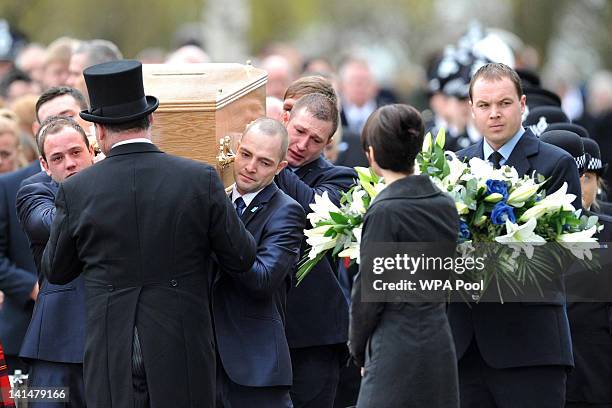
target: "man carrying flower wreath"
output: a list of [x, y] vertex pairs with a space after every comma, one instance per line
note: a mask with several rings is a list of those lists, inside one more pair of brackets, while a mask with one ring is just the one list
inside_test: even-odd
[[[564, 407], [567, 369], [573, 365], [570, 334], [564, 297], [560, 295], [556, 302], [524, 303], [451, 304], [448, 311], [458, 359], [461, 407]], [[573, 203], [575, 208], [581, 208], [579, 176], [573, 158], [561, 149], [540, 141], [528, 130], [522, 128], [521, 119], [526, 99], [516, 72], [505, 64], [493, 63], [481, 67], [471, 79], [469, 96], [474, 123], [485, 139], [456, 153], [459, 158], [479, 158], [490, 161], [496, 169], [505, 164], [514, 167], [520, 176], [535, 172], [548, 179], [545, 189], [550, 192], [556, 191], [566, 181], [568, 185], [567, 191], [579, 198]], [[502, 223], [513, 214], [501, 209], [492, 215]]]

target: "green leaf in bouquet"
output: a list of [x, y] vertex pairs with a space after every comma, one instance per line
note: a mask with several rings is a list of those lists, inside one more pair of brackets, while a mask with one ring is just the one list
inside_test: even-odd
[[439, 169], [433, 166], [430, 166], [426, 168], [426, 172], [425, 173], [429, 175], [431, 177], [437, 177], [438, 173], [439, 173]]
[[349, 189], [349, 190], [345, 192], [341, 192], [341, 196], [340, 203], [343, 204], [347, 203], [350, 205], [351, 202], [352, 204], [352, 197], [353, 193], [356, 189], [357, 186], [354, 186]]
[[478, 194], [478, 183], [477, 179], [473, 178], [469, 180], [468, 180], [465, 185], [467, 194], [474, 197]]
[[369, 169], [370, 173], [370, 179], [373, 184], [377, 184], [380, 180], [380, 176], [378, 176], [374, 170], [370, 167]]
[[334, 225], [331, 225], [331, 228], [326, 231], [323, 235], [325, 237], [335, 237], [337, 234], [336, 227], [338, 226]]
[[348, 222], [348, 220], [346, 216], [342, 214], [335, 212], [330, 212], [329, 214], [333, 221], [337, 223], [338, 224], [347, 224]]
[[304, 256], [298, 265], [298, 269], [296, 273], [296, 280], [297, 278], [296, 288], [308, 274], [317, 263], [320, 262], [327, 252], [327, 250], [318, 254], [315, 258], [311, 259], [307, 258], [305, 251]]
[[485, 211], [485, 205], [484, 203], [480, 203], [477, 208], [473, 215], [472, 220], [472, 222], [474, 222], [478, 220], [484, 215]]
[[335, 247], [334, 247], [332, 252], [332, 256], [336, 257], [340, 252], [344, 249], [346, 241], [347, 241], [344, 234], [342, 237], [343, 238], [338, 239], [338, 240]]
[[[445, 156], [443, 150], [442, 152], [441, 150], [436, 152], [433, 163], [434, 166], [441, 175], [442, 173], [443, 175], [445, 164], [448, 169], [448, 164]], [[450, 169], [447, 170], [450, 172]], [[442, 178], [444, 177], [439, 177]]]

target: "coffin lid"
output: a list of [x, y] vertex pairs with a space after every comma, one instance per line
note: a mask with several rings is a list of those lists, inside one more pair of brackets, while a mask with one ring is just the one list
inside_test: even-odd
[[157, 112], [188, 111], [213, 111], [218, 110], [265, 84], [267, 80], [267, 75], [266, 71], [254, 67], [249, 64], [225, 63], [205, 63], [201, 64], [143, 64], [143, 79], [146, 94], [156, 96], [160, 102]]

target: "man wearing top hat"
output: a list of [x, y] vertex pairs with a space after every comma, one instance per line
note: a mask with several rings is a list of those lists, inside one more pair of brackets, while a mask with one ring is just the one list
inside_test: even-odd
[[[466, 408], [509, 407], [560, 407], [564, 406], [567, 369], [573, 365], [569, 326], [564, 297], [560, 293], [557, 301], [533, 303], [509, 303], [451, 304], [448, 311], [457, 353], [460, 386], [461, 406]], [[546, 191], [551, 193], [557, 190], [564, 182], [568, 182], [568, 193], [577, 195], [573, 206], [580, 208], [580, 185], [577, 167], [571, 155], [559, 148], [543, 142], [521, 126], [521, 116], [526, 108], [519, 78], [515, 71], [503, 64], [487, 64], [479, 69], [472, 78], [469, 95], [474, 123], [485, 138], [480, 142], [456, 153], [461, 158], [479, 157], [490, 162], [496, 167], [506, 164], [514, 167], [520, 176], [536, 172], [547, 178]]]
[[87, 318], [84, 370], [86, 402], [91, 407], [197, 407], [215, 406], [215, 362], [214, 339], [209, 306], [210, 277], [217, 261], [225, 272], [239, 274], [247, 272], [254, 261], [255, 244], [226, 197], [223, 186], [214, 169], [208, 165], [162, 153], [151, 141], [152, 112], [158, 107], [158, 99], [144, 95], [141, 64], [137, 61], [121, 60], [92, 66], [83, 71], [92, 107], [79, 115], [94, 124], [98, 144], [107, 158], [60, 183], [56, 201], [56, 214], [42, 262], [43, 272], [52, 284], [65, 284], [82, 273], [85, 279]]

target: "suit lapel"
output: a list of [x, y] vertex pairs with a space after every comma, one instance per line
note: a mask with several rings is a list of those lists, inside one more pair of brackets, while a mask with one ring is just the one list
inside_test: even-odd
[[519, 175], [524, 175], [531, 172], [532, 168], [529, 158], [539, 152], [539, 140], [527, 129], [513, 150], [506, 164], [514, 167], [517, 171]]
[[242, 214], [241, 219], [246, 227], [256, 214], [260, 212], [267, 204], [271, 198], [275, 195], [279, 188], [273, 183], [272, 183], [259, 192]]

